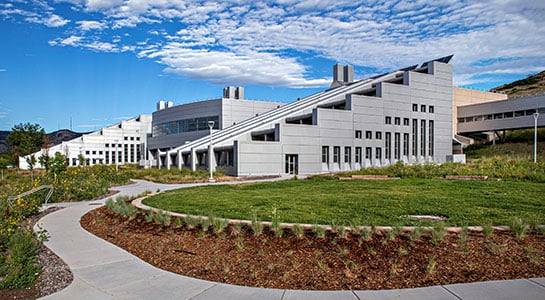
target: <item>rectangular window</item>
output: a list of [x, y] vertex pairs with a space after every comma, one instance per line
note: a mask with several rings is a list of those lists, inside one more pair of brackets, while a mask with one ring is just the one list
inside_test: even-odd
[[390, 159], [391, 157], [391, 134], [390, 132], [386, 132], [385, 135], [385, 159]]
[[395, 125], [400, 125], [400, 120], [402, 120], [398, 117], [395, 117], [394, 122]]
[[400, 158], [400, 133], [395, 133], [394, 136], [394, 158], [397, 160], [401, 159]]
[[433, 120], [429, 120], [428, 139], [429, 144], [428, 149], [429, 156], [433, 156], [434, 154], [434, 122]]
[[376, 161], [377, 159], [380, 163], [382, 159], [382, 148], [378, 147], [375, 150], [375, 155]]
[[420, 152], [421, 156], [425, 156], [426, 154], [426, 120], [421, 120], [420, 135], [421, 143], [420, 148], [421, 146]]
[[335, 163], [340, 163], [340, 147], [338, 146], [334, 146], [333, 161]]
[[385, 124], [391, 124], [391, 117], [390, 116], [386, 116], [385, 119]]
[[412, 110], [413, 112], [417, 112], [418, 110], [418, 105], [416, 104], [412, 104]]
[[382, 138], [382, 132], [378, 131], [376, 133], [376, 138], [377, 140], [381, 140]]
[[409, 122], [409, 118], [404, 118], [403, 121], [403, 125], [405, 126], [409, 126], [410, 125]]
[[322, 163], [330, 164], [329, 163], [329, 146], [322, 146]]
[[372, 148], [370, 147], [366, 147], [365, 158], [369, 160], [371, 160], [372, 154]]
[[125, 135], [124, 140], [127, 141], [128, 139], [127, 135], [126, 137]]
[[355, 147], [355, 161], [356, 163], [360, 163], [361, 165], [362, 161], [362, 148], [360, 147]]
[[426, 105], [421, 105], [421, 112], [426, 112]]
[[429, 114], [430, 113], [434, 113], [434, 106], [429, 106], [428, 109]]
[[92, 151], [92, 154], [95, 155], [96, 155], [96, 151]]
[[412, 155], [416, 157], [418, 152], [417, 150], [418, 142], [418, 121], [417, 119], [413, 119], [412, 122]]
[[356, 130], [355, 133], [355, 138], [358, 139], [362, 139], [362, 131], [360, 130]]
[[372, 139], [372, 131], [366, 131], [366, 139], [370, 139], [368, 140]]
[[521, 111], [515, 111], [515, 117], [520, 117], [525, 115], [524, 112], [524, 110], [519, 110]]
[[109, 146], [109, 144], [105, 144], [105, 147], [108, 148]]
[[99, 151], [98, 154], [101, 155], [103, 154], [103, 151]]
[[403, 155], [406, 157], [408, 157], [409, 153], [409, 135], [408, 133], [404, 133], [403, 136]]
[[91, 152], [87, 150], [86, 152], [85, 150], [85, 154], [89, 155], [90, 153]]
[[347, 163], [351, 163], [351, 147], [345, 147], [344, 150], [345, 150], [344, 153], [344, 162]]

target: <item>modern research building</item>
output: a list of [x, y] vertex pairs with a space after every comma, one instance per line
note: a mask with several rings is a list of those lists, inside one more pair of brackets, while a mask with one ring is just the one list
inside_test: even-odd
[[[212, 153], [212, 168], [220, 168], [230, 175], [241, 176], [295, 174], [315, 174], [323, 172], [347, 171], [372, 166], [386, 166], [401, 161], [406, 163], [445, 162], [452, 153], [453, 100], [452, 69], [449, 56], [362, 80], [354, 81], [354, 69], [350, 66], [334, 65], [333, 82], [329, 89], [278, 107], [273, 104], [268, 111], [257, 112], [246, 118], [241, 118], [237, 121], [218, 119], [218, 109], [224, 105], [207, 109], [206, 121], [212, 117], [222, 125], [210, 136], [206, 134], [192, 141], [179, 139], [176, 146], [169, 149], [168, 145], [173, 145], [180, 131], [162, 125], [177, 119], [174, 113], [166, 119], [168, 109], [174, 112], [175, 107], [160, 110], [153, 115], [153, 132], [149, 144], [151, 152], [154, 145], [161, 150], [153, 153], [157, 167], [198, 169], [210, 167], [208, 153]], [[160, 120], [155, 117], [165, 114]]]

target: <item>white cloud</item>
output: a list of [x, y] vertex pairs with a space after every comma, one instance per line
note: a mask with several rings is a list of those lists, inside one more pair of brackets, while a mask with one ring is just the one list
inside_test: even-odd
[[43, 16], [35, 16], [26, 18], [26, 20], [30, 22], [42, 24], [48, 27], [61, 27], [65, 25], [71, 21], [66, 19], [65, 19], [60, 16], [55, 14], [51, 14], [51, 15], [45, 17]]
[[[545, 68], [545, 18], [545, 1], [489, 0], [478, 2], [452, 0], [438, 1], [425, 0], [399, 1], [376, 0], [371, 3], [364, 3], [347, 0], [283, 0], [259, 2], [247, 0], [217, 3], [198, 0], [63, 0], [78, 6], [82, 13], [91, 12], [95, 21], [78, 21], [61, 37], [51, 41], [51, 45], [67, 45], [108, 52], [133, 51], [139, 57], [149, 57], [167, 66], [166, 71], [194, 78], [225, 84], [244, 83], [291, 86], [306, 86], [327, 85], [327, 79], [310, 76], [309, 59], [317, 58], [369, 67], [378, 73], [450, 54], [455, 54], [453, 62], [455, 81], [465, 82], [486, 80], [486, 76], [499, 73], [510, 73]], [[7, 16], [21, 15], [33, 22], [44, 19], [43, 14], [4, 5], [0, 13]], [[48, 10], [45, 26], [63, 26], [70, 22]], [[482, 59], [491, 59], [494, 63], [479, 65]], [[111, 31], [127, 39], [111, 38]], [[139, 37], [132, 42], [130, 36]], [[112, 25], [108, 31], [106, 23]]]
[[4, 68], [0, 68], [0, 72], [5, 72], [8, 70]]
[[101, 30], [107, 27], [107, 26], [104, 22], [92, 21], [78, 21], [76, 22], [79, 26], [81, 31], [82, 30], [84, 31], [95, 30]]

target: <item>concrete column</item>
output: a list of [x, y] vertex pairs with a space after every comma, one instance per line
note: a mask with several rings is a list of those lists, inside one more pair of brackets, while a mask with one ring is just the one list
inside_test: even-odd
[[196, 171], [196, 150], [195, 148], [191, 148], [190, 160], [191, 164], [190, 162], [191, 167], [191, 171]]

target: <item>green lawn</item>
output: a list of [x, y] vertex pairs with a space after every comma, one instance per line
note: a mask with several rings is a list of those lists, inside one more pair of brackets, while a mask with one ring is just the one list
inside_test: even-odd
[[371, 225], [423, 225], [424, 223], [408, 219], [402, 216], [417, 214], [448, 216], [447, 225], [506, 225], [512, 217], [517, 216], [531, 222], [545, 222], [545, 183], [502, 181], [451, 181], [424, 179], [405, 179], [394, 181], [340, 181], [319, 177], [311, 180], [295, 180], [265, 183], [198, 187], [188, 188], [167, 192], [144, 200], [144, 204], [166, 210], [189, 214], [251, 220], [256, 213], [258, 220], [271, 220], [272, 211], [276, 208], [281, 222], [320, 224]]

